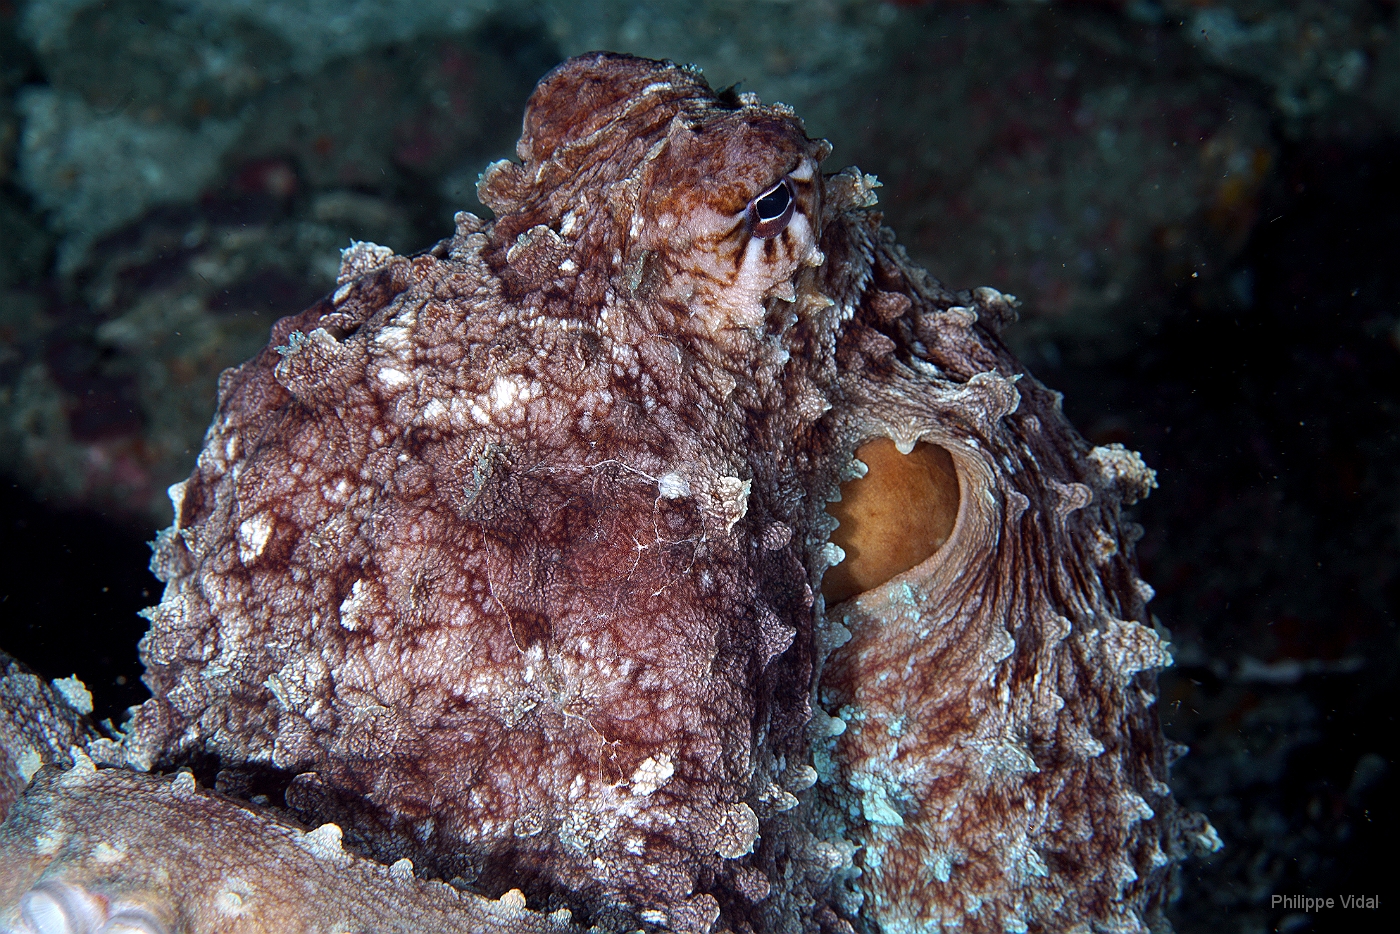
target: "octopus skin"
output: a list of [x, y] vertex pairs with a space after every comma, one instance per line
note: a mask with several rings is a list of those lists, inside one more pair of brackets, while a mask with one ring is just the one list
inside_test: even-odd
[[[221, 378], [218, 409], [191, 479], [171, 489], [176, 521], [157, 541], [152, 567], [168, 586], [140, 648], [152, 694], [115, 739], [95, 739], [34, 779], [0, 836], [0, 852], [43, 869], [6, 875], [0, 905], [36, 904], [150, 893], [149, 879], [108, 880], [93, 870], [94, 849], [118, 808], [168, 826], [186, 800], [184, 837], [210, 832], [207, 888], [258, 862], [258, 833], [282, 847], [319, 833], [331, 857], [414, 888], [395, 903], [489, 913], [503, 904], [538, 925], [685, 931], [1027, 932], [1163, 930], [1176, 866], [1191, 848], [1218, 845], [1206, 821], [1177, 807], [1166, 784], [1169, 750], [1154, 714], [1155, 671], [1171, 661], [1132, 556], [1138, 531], [1120, 512], [1156, 485], [1139, 456], [1118, 446], [1090, 447], [997, 337], [1015, 302], [992, 289], [951, 292], [910, 261], [874, 209], [876, 180], [853, 169], [822, 176], [830, 145], [809, 139], [791, 109], [708, 87], [695, 69], [600, 52], [568, 61], [544, 78], [528, 103], [517, 161], [489, 165], [478, 187], [495, 220], [459, 213], [455, 235], [417, 257], [358, 242], [346, 251], [335, 293], [274, 327], [267, 350]], [[135, 900], [152, 918], [207, 917], [189, 875], [176, 873], [155, 903]], [[266, 857], [270, 879], [304, 876], [327, 905], [349, 905], [330, 876]], [[20, 827], [63, 827], [45, 858]], [[271, 888], [249, 904], [303, 918]], [[214, 775], [215, 791], [198, 791], [184, 765]]]

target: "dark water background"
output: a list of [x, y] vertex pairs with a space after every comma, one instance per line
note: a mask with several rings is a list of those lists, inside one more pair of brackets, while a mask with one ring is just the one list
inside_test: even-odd
[[790, 103], [837, 146], [828, 170], [853, 162], [880, 176], [886, 217], [913, 255], [955, 288], [987, 284], [1021, 295], [1023, 320], [1006, 336], [1093, 443], [1125, 442], [1159, 471], [1160, 489], [1138, 509], [1144, 577], [1158, 589], [1152, 608], [1173, 634], [1177, 665], [1162, 675], [1160, 704], [1168, 736], [1193, 748], [1173, 773], [1177, 796], [1212, 819], [1227, 847], [1186, 867], [1174, 921], [1181, 932], [1386, 930], [1392, 911], [1303, 914], [1272, 906], [1272, 895], [1381, 895], [1394, 890], [1397, 614], [1400, 598], [1400, 15], [1394, 2], [868, 3], [678, 3], [362, 4], [131, 0], [35, 4], [0, 0], [0, 646], [51, 678], [76, 673], [94, 692], [98, 717], [114, 717], [145, 696], [134, 647], [160, 586], [144, 569], [153, 532], [170, 519], [163, 488], [187, 474], [212, 407], [215, 375], [261, 346], [271, 321], [325, 292], [350, 236], [413, 253], [449, 233], [452, 211], [473, 208], [476, 171], [510, 151], [532, 83], [563, 56], [598, 46], [700, 63], [716, 86], [732, 83]]

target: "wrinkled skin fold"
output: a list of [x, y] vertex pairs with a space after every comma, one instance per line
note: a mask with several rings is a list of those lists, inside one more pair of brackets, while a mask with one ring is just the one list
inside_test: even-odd
[[[1156, 669], [1171, 662], [1164, 632], [1152, 626], [1132, 554], [1138, 531], [1120, 512], [1156, 485], [1139, 456], [1118, 446], [1090, 448], [996, 337], [1015, 301], [991, 289], [952, 293], [911, 262], [875, 213], [874, 180], [854, 169], [822, 176], [829, 145], [809, 139], [791, 109], [709, 89], [694, 69], [599, 53], [569, 61], [544, 78], [527, 106], [519, 160], [488, 166], [479, 190], [495, 221], [459, 214], [455, 236], [411, 259], [365, 243], [346, 250], [336, 293], [275, 326], [267, 350], [221, 378], [219, 407], [193, 476], [172, 490], [176, 521], [158, 540], [152, 566], [168, 586], [140, 648], [153, 696], [116, 737], [58, 750], [13, 810], [0, 849], [31, 868], [5, 871], [3, 923], [20, 925], [20, 897], [138, 898], [143, 876], [95, 872], [94, 853], [118, 808], [156, 828], [187, 800], [183, 841], [235, 819], [242, 835], [207, 837], [209, 885], [227, 876], [225, 851], [309, 833], [369, 875], [392, 864], [412, 910], [489, 912], [504, 904], [543, 931], [576, 923], [682, 931], [1141, 931], [1161, 927], [1176, 865], [1191, 847], [1217, 845], [1205, 819], [1180, 811], [1167, 786], [1168, 751], [1153, 711]], [[143, 910], [160, 917], [213, 918], [186, 873]], [[220, 794], [157, 775], [188, 765], [208, 772]], [[294, 913], [255, 881], [247, 910]], [[247, 876], [312, 873], [245, 855]], [[65, 842], [38, 855], [24, 829], [41, 827]], [[330, 877], [316, 898], [359, 905]], [[450, 879], [463, 894], [412, 878]]]

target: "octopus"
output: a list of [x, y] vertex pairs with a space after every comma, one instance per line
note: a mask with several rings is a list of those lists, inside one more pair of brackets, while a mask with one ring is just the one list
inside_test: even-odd
[[823, 175], [830, 144], [809, 138], [791, 108], [707, 85], [697, 69], [601, 52], [562, 63], [532, 93], [516, 160], [488, 165], [478, 189], [494, 220], [458, 213], [454, 235], [416, 257], [358, 241], [345, 251], [334, 294], [275, 325], [266, 350], [220, 378], [218, 409], [191, 477], [170, 490], [176, 519], [154, 544], [153, 568], [167, 586], [139, 648], [152, 696], [118, 730], [95, 731], [69, 685], [47, 685], [15, 662], [7, 669], [5, 826], [0, 831], [0, 925], [22, 932], [328, 930], [794, 932], [1162, 931], [1178, 865], [1191, 850], [1219, 846], [1207, 821], [1175, 804], [1166, 780], [1173, 755], [1154, 712], [1156, 672], [1172, 660], [1133, 557], [1140, 531], [1122, 512], [1156, 485], [1140, 456], [1118, 445], [1090, 447], [1064, 418], [1060, 396], [1029, 375], [998, 338], [1017, 302], [990, 287], [952, 292], [909, 259], [875, 209], [877, 180], [853, 168]]

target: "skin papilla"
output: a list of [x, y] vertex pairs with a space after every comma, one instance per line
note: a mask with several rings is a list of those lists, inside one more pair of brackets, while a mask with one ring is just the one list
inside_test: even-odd
[[[1208, 823], [1177, 808], [1167, 786], [1168, 751], [1153, 711], [1156, 669], [1171, 662], [1164, 631], [1152, 627], [1132, 554], [1138, 530], [1119, 514], [1156, 482], [1132, 451], [1087, 445], [1061, 415], [1058, 396], [1026, 373], [995, 336], [1015, 302], [992, 289], [952, 293], [911, 262], [873, 209], [875, 180], [853, 169], [823, 177], [826, 142], [809, 140], [791, 109], [708, 87], [694, 69], [602, 53], [571, 60], [544, 78], [529, 102], [516, 162], [488, 166], [478, 189], [497, 219], [458, 215], [456, 235], [414, 258], [362, 243], [347, 249], [335, 294], [275, 326], [266, 351], [222, 377], [218, 409], [193, 476], [172, 490], [176, 521], [158, 540], [153, 567], [168, 586], [140, 648], [152, 695], [121, 739], [89, 742], [90, 763], [44, 772], [14, 810], [21, 821], [101, 827], [63, 796], [73, 782], [95, 783], [91, 800], [170, 822], [171, 780], [130, 773], [215, 761], [227, 798], [186, 788], [191, 835], [237, 818], [242, 837], [209, 844], [219, 853], [259, 834], [294, 840], [289, 815], [366, 858], [468, 889], [473, 910], [523, 896], [522, 917], [683, 931], [1139, 931], [1160, 925], [1176, 865], [1192, 845], [1214, 845]], [[41, 878], [89, 893], [103, 884], [81, 847], [50, 853]], [[283, 789], [287, 815], [262, 817], [237, 792], [267, 782]], [[417, 901], [465, 897], [420, 889]]]

